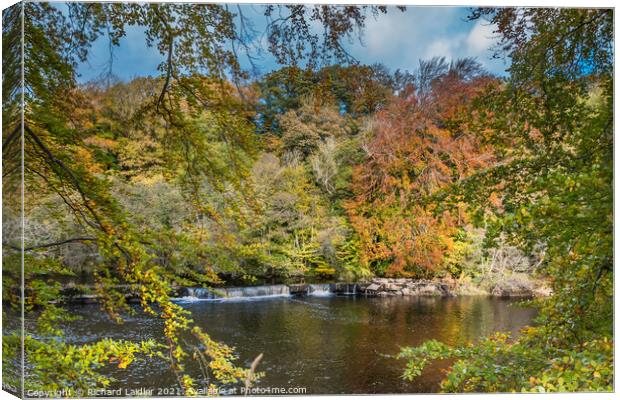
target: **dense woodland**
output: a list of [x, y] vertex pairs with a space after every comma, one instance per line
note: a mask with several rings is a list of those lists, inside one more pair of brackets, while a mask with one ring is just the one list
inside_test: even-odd
[[[446, 391], [563, 391], [612, 389], [613, 201], [613, 15], [611, 10], [563, 9], [472, 9], [471, 19], [487, 18], [497, 26], [497, 55], [511, 58], [508, 77], [491, 76], [475, 59], [426, 59], [407, 71], [391, 71], [381, 64], [361, 65], [350, 60], [340, 41], [363, 27], [366, 15], [386, 13], [384, 7], [265, 6], [269, 47], [283, 68], [252, 78], [240, 66], [241, 52], [249, 51], [240, 12], [221, 5], [161, 4], [71, 4], [66, 14], [45, 3], [25, 3], [25, 88], [19, 86], [21, 4], [3, 12], [3, 40], [3, 296], [5, 317], [18, 305], [21, 279], [20, 143], [24, 148], [24, 275], [26, 313], [33, 317], [25, 341], [29, 389], [102, 386], [110, 382], [98, 369], [107, 362], [127, 369], [136, 357], [165, 357], [186, 394], [193, 394], [197, 378], [184, 373], [184, 363], [195, 362], [195, 349], [217, 382], [250, 382], [257, 376], [236, 363], [233, 349], [212, 340], [171, 297], [174, 287], [309, 281], [359, 281], [375, 276], [450, 279], [486, 287], [506, 277], [543, 280], [552, 286], [553, 296], [538, 301], [541, 312], [537, 323], [516, 340], [501, 334], [458, 349], [433, 341], [399, 354], [410, 361], [404, 377], [413, 379], [431, 359], [456, 359], [441, 387]], [[164, 320], [166, 343], [106, 340], [76, 347], [62, 339], [62, 319], [72, 318], [56, 300], [66, 283], [93, 285], [109, 315], [120, 323], [130, 309], [116, 286], [128, 284], [140, 293], [142, 310]], [[75, 66], [87, 57], [90, 44], [99, 36], [107, 36], [114, 47], [131, 24], [147, 26], [147, 39], [162, 52], [161, 76], [120, 81], [109, 75], [97, 82], [78, 84]], [[3, 336], [4, 370], [15, 370], [21, 332], [5, 330]], [[26, 100], [23, 135], [18, 111], [22, 94]], [[326, 33], [313, 34], [309, 24], [322, 23]], [[191, 336], [197, 347], [187, 348], [179, 336]]]

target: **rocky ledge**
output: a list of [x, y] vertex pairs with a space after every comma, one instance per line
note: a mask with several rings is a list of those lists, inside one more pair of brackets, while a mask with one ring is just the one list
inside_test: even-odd
[[508, 279], [497, 284], [489, 290], [491, 296], [504, 298], [517, 297], [548, 297], [552, 293], [550, 288], [538, 282], [531, 280], [526, 281], [518, 279]]
[[[403, 278], [374, 278], [367, 282], [355, 284], [355, 291], [361, 295], [381, 297], [396, 296], [442, 296], [442, 297], [472, 294], [481, 295], [489, 295], [494, 297], [509, 298], [546, 297], [551, 295], [551, 290], [542, 282], [537, 282], [533, 280], [508, 279], [486, 289], [478, 288], [473, 292], [469, 291], [454, 280], [422, 280]], [[339, 284], [334, 284], [334, 293], [351, 292], [351, 284], [347, 285], [344, 290], [340, 289]]]
[[436, 282], [428, 280], [418, 280], [403, 278], [374, 278], [366, 283], [358, 283], [359, 292], [369, 296], [385, 297], [392, 296], [455, 296], [448, 284], [441, 282]]

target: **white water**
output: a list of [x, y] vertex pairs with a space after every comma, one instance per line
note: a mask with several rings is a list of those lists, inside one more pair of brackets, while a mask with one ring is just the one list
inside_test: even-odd
[[357, 293], [357, 285], [355, 284], [349, 284], [351, 285], [347, 285], [347, 289], [346, 292], [342, 293], [345, 295], [356, 295]]
[[273, 295], [257, 296], [237, 297], [217, 298], [201, 298], [189, 296], [182, 297], [174, 299], [176, 302], [183, 303], [206, 302], [246, 302], [264, 300], [275, 298], [293, 297], [291, 295], [277, 294]]
[[328, 297], [334, 295], [334, 294], [330, 289], [330, 284], [311, 284], [308, 286], [308, 290], [307, 294], [310, 296], [321, 297]]
[[285, 285], [262, 285], [264, 286], [244, 287], [237, 287], [217, 289], [197, 288], [186, 288], [187, 295], [176, 300], [182, 302], [211, 301], [223, 302], [224, 301], [252, 301], [277, 297], [290, 297], [290, 292], [289, 287]]
[[[262, 286], [221, 288], [219, 289], [195, 288], [186, 288], [185, 296], [176, 299], [176, 301], [187, 303], [203, 301], [223, 302], [236, 301], [253, 301], [281, 297], [291, 297], [290, 290], [287, 285], [264, 285]], [[329, 297], [335, 295], [330, 284], [309, 284], [307, 290], [307, 295], [315, 297]], [[347, 288], [347, 294], [355, 294], [355, 285], [351, 285], [352, 289]]]

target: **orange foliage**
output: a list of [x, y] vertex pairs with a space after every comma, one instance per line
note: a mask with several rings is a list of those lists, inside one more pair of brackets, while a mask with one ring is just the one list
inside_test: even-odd
[[470, 99], [491, 81], [489, 77], [465, 81], [449, 74], [433, 84], [432, 94], [423, 98], [411, 90], [402, 97], [395, 97], [376, 116], [374, 134], [366, 145], [368, 160], [354, 170], [352, 185], [354, 196], [345, 206], [352, 225], [362, 240], [362, 261], [377, 273], [389, 276], [424, 276], [441, 267], [444, 255], [451, 249], [453, 236], [466, 219], [463, 211], [437, 213], [435, 205], [428, 198], [437, 191], [487, 165], [491, 157], [488, 149], [483, 148], [473, 134], [469, 133], [463, 117]]

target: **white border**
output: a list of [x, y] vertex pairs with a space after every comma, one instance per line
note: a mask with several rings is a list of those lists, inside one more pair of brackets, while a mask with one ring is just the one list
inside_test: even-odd
[[[372, 4], [418, 6], [512, 6], [555, 7], [613, 8], [616, 2], [597, 0], [584, 1], [570, 0], [541, 0], [524, 4], [513, 1], [498, 0], [477, 1], [473, 0], [465, 1], [454, 0], [444, 1], [428, 1], [376, 0], [372, 1], [364, 0], [353, 1], [349, 0], [341, 0], [331, 1], [325, 0], [303, 1], [287, 1], [283, 0], [259, 1], [240, 0], [234, 1], [224, 0], [217, 2], [226, 3], [291, 3], [320, 4]], [[388, 397], [420, 400], [453, 399], [471, 400], [481, 398], [487, 400], [533, 398], [550, 399], [584, 399], [593, 400], [615, 398], [615, 394], [603, 393], [557, 393], [552, 394], [440, 394], [426, 395], [420, 394], [392, 395]], [[264, 396], [263, 399], [296, 399], [300, 398], [319, 399], [353, 399], [359, 397], [354, 395], [334, 396], [310, 396]], [[618, 214], [618, 205], [615, 200], [620, 192], [619, 188], [614, 185], [614, 216]], [[0, 8], [4, 9], [16, 3], [12, 0], [0, 0]], [[619, 59], [616, 49], [617, 36], [614, 32], [614, 67]], [[0, 400], [16, 398], [6, 392], [0, 391]], [[614, 100], [617, 87], [617, 77], [614, 69]], [[615, 164], [615, 156], [619, 145], [617, 141], [614, 141], [614, 168]], [[614, 9], [614, 28], [618, 23], [618, 13]], [[614, 237], [618, 237], [619, 227], [614, 223]], [[618, 276], [617, 273], [614, 277], [614, 291], [618, 286]], [[614, 101], [614, 115], [618, 115], [618, 102]], [[618, 299], [614, 295], [614, 313], [618, 308]], [[614, 317], [614, 333], [618, 331], [618, 320]], [[616, 132], [619, 125], [617, 119], [614, 119], [614, 132]], [[383, 398], [389, 395], [374, 395], [373, 398]], [[149, 0], [153, 2], [171, 2], [163, 0]], [[618, 243], [614, 241], [614, 255]], [[187, 2], [208, 2], [206, 1], [196, 0]], [[617, 349], [614, 348], [615, 354], [614, 358], [617, 359]], [[617, 378], [617, 369], [615, 369], [615, 378]], [[1, 379], [1, 363], [0, 365], [0, 381]], [[184, 400], [187, 398], [171, 398]]]

